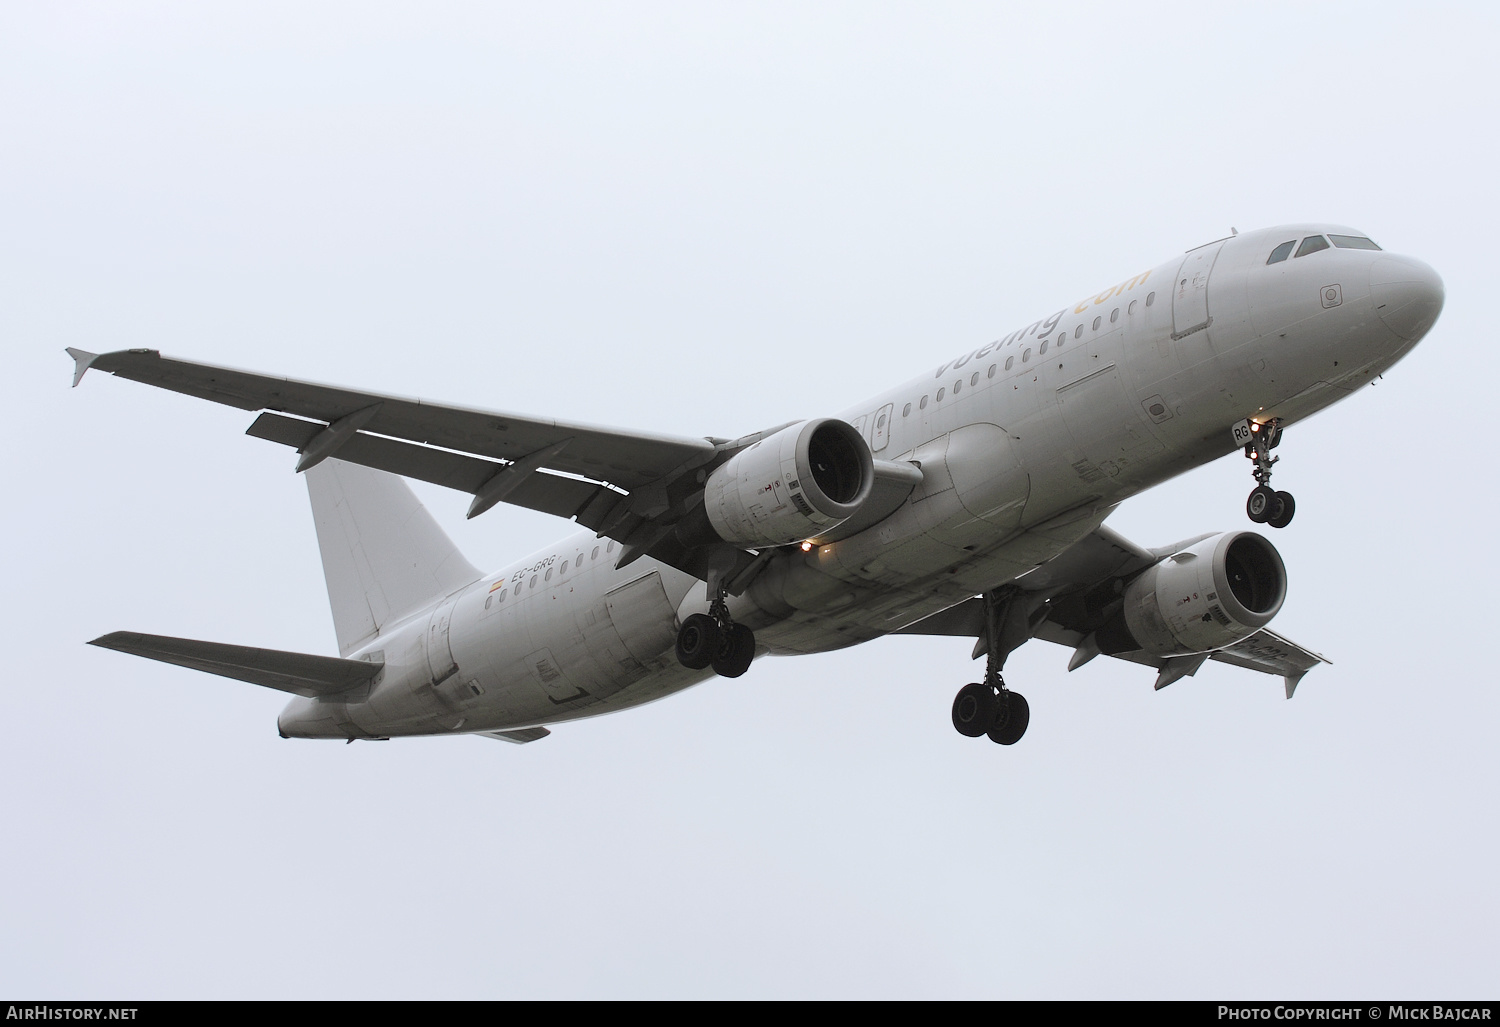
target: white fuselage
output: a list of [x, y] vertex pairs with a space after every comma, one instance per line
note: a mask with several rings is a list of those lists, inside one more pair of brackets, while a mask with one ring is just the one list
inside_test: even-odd
[[[1124, 498], [1237, 449], [1229, 427], [1245, 418], [1294, 422], [1348, 395], [1394, 364], [1430, 327], [1436, 276], [1425, 264], [1379, 250], [1333, 248], [1267, 265], [1276, 244], [1316, 233], [1359, 233], [1329, 225], [1295, 225], [1231, 237], [1194, 250], [1036, 320], [839, 415], [862, 432], [878, 460], [919, 462], [924, 480], [894, 513], [852, 537], [802, 550], [780, 551], [729, 608], [736, 621], [752, 628], [761, 651], [786, 654], [828, 651], [872, 639], [1014, 579], [1091, 533]], [[644, 557], [616, 570], [619, 547], [585, 530], [480, 580], [396, 626], [353, 655], [384, 659], [385, 669], [361, 701], [293, 700], [279, 720], [283, 733], [303, 737], [362, 737], [505, 730], [597, 715], [656, 699], [713, 676], [678, 665], [673, 648], [679, 618], [708, 608], [703, 582]]]

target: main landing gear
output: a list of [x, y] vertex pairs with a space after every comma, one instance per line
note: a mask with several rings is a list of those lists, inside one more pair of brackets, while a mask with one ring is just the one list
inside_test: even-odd
[[989, 674], [985, 683], [971, 683], [960, 690], [953, 704], [952, 715], [953, 726], [962, 734], [971, 738], [986, 735], [997, 744], [1010, 745], [1018, 741], [1024, 734], [1029, 723], [1029, 705], [1022, 694], [1008, 690], [997, 674], [994, 685], [988, 682]]
[[987, 735], [994, 742], [1004, 745], [1014, 744], [1024, 735], [1029, 724], [1029, 705], [1023, 695], [1007, 688], [1000, 672], [1008, 654], [1031, 636], [1031, 621], [1041, 604], [1040, 597], [1025, 598], [1016, 590], [999, 590], [983, 595], [985, 620], [980, 646], [987, 657], [984, 681], [966, 685], [958, 692], [952, 707], [952, 724], [959, 733], [974, 738]]
[[747, 671], [755, 655], [755, 642], [753, 632], [743, 625], [735, 624], [730, 617], [723, 588], [720, 584], [715, 590], [708, 614], [692, 614], [684, 620], [679, 630], [676, 647], [677, 658], [683, 666], [696, 670], [711, 666], [718, 675], [730, 678], [739, 677]]
[[1251, 437], [1244, 447], [1245, 456], [1256, 463], [1252, 472], [1258, 486], [1249, 494], [1246, 506], [1247, 514], [1254, 523], [1265, 523], [1274, 528], [1284, 528], [1292, 521], [1295, 511], [1295, 501], [1290, 493], [1273, 490], [1270, 486], [1272, 467], [1280, 458], [1270, 456], [1270, 451], [1279, 445], [1282, 432], [1279, 419], [1274, 418], [1262, 424], [1250, 424]]

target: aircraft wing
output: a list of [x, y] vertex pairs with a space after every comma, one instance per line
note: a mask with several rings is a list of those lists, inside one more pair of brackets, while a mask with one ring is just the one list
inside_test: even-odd
[[248, 682], [310, 698], [341, 694], [371, 681], [382, 671], [383, 663], [289, 652], [130, 632], [117, 631], [92, 640], [90, 644], [188, 668]]
[[[1108, 605], [1114, 581], [1127, 580], [1165, 557], [1201, 539], [1197, 538], [1151, 551], [1102, 526], [1057, 557], [1015, 580], [1013, 588], [1038, 595], [1038, 608], [1031, 626], [1031, 636], [1077, 649], [1094, 629]], [[1149, 666], [1159, 671], [1157, 688], [1195, 670], [1207, 659], [1284, 678], [1287, 699], [1291, 697], [1302, 677], [1312, 668], [1329, 660], [1265, 628], [1237, 642], [1202, 656], [1158, 658], [1142, 652], [1120, 653], [1116, 658]], [[982, 597], [975, 597], [894, 632], [905, 634], [946, 635], [981, 639], [974, 652], [976, 658], [983, 653], [984, 609]], [[1173, 661], [1185, 662], [1169, 670]], [[1073, 664], [1069, 670], [1081, 665], [1086, 659]]]
[[566, 441], [568, 445], [546, 459], [542, 466], [633, 490], [660, 479], [697, 458], [705, 461], [716, 453], [715, 443], [705, 439], [679, 438], [523, 417], [505, 413], [437, 404], [426, 400], [370, 393], [164, 357], [156, 350], [136, 349], [96, 355], [70, 349], [78, 365], [74, 384], [88, 368], [244, 410], [271, 410], [329, 424], [378, 406], [357, 430], [472, 454], [490, 461], [515, 462]]
[[69, 348], [75, 363], [74, 386], [91, 369], [260, 414], [246, 433], [292, 447], [302, 454], [299, 472], [329, 456], [472, 493], [471, 518], [501, 501], [572, 519], [625, 545], [622, 563], [646, 552], [702, 578], [701, 555], [681, 551], [666, 534], [698, 487], [692, 472], [762, 435], [736, 441], [674, 437], [540, 419], [367, 392], [163, 357], [157, 350], [136, 349], [99, 354]]

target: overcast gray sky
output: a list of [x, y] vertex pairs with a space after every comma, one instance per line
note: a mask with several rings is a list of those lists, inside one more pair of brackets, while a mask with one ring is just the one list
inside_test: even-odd
[[[1497, 14], [1489, 4], [596, 4], [0, 3], [0, 332], [7, 364], [0, 584], [10, 661], [0, 691], [0, 994], [70, 997], [1493, 997], [1500, 958], [1494, 653], [1494, 339]], [[1332, 658], [1286, 703], [1279, 681], [1216, 665], [1157, 694], [1148, 669], [1101, 659], [1068, 676], [1066, 650], [1033, 641], [1006, 668], [1034, 711], [1028, 737], [1010, 750], [958, 737], [947, 721], [953, 692], [981, 672], [962, 640], [896, 638], [825, 656], [770, 661], [643, 709], [567, 726], [524, 748], [468, 737], [342, 746], [277, 738], [281, 694], [83, 645], [118, 628], [330, 654], [335, 647], [305, 490], [287, 450], [242, 435], [251, 416], [96, 374], [71, 392], [65, 348], [153, 347], [182, 357], [478, 406], [680, 434], [729, 436], [837, 409], [1228, 230], [1308, 219], [1349, 223], [1444, 275], [1448, 307], [1426, 342], [1376, 386], [1286, 433], [1276, 483], [1298, 497], [1297, 522], [1276, 536], [1292, 587], [1275, 629]], [[1147, 546], [1245, 524], [1246, 461], [1233, 456], [1129, 501], [1110, 523]], [[495, 567], [571, 530], [539, 514], [502, 508], [465, 523], [466, 495], [418, 490], [476, 564]]]

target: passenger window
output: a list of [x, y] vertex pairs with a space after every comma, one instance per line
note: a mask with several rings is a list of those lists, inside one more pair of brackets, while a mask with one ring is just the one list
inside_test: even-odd
[[613, 539], [606, 543], [606, 553], [612, 553], [614, 546]]
[[593, 560], [598, 558], [600, 550], [598, 546], [594, 546], [590, 559]]
[[1132, 300], [1127, 309], [1127, 315], [1133, 315], [1138, 302], [1137, 300]]
[[1045, 354], [1047, 351], [1049, 343], [1046, 339], [1040, 345], [1039, 350], [1039, 354]]
[[1097, 331], [1101, 325], [1102, 319], [1102, 315], [1094, 319], [1092, 323], [1092, 330]]
[[1026, 348], [1022, 355], [1022, 363], [1028, 362], [1032, 353], [1031, 348]]
[[991, 364], [988, 369], [987, 376], [988, 378], [992, 378], [995, 376], [997, 369], [997, 365]]
[[548, 568], [544, 576], [544, 580], [550, 581], [553, 573], [553, 568]]
[[969, 383], [971, 387], [976, 386], [979, 379], [979, 375], [977, 371], [972, 375]]
[[1292, 249], [1296, 243], [1296, 239], [1279, 244], [1272, 252], [1266, 262], [1267, 265], [1284, 261], [1289, 257]]
[[581, 568], [582, 563], [584, 558], [582, 553], [580, 553], [577, 558], [575, 565], [575, 568]]
[[1149, 293], [1146, 299], [1146, 306], [1149, 307], [1154, 303], [1155, 294], [1153, 290], [1153, 292]]
[[1075, 328], [1074, 338], [1076, 339], [1081, 338], [1081, 335], [1084, 329], [1084, 325], [1081, 323]]
[[928, 397], [924, 395], [921, 399], [919, 403], [920, 409], [925, 409], [928, 404]]
[[955, 395], [961, 391], [962, 384], [962, 379], [958, 379], [955, 383], [953, 391]]
[[1066, 332], [1062, 332], [1058, 337], [1056, 341], [1056, 345], [1061, 348], [1066, 338]]
[[1330, 234], [1329, 238], [1335, 247], [1374, 250], [1382, 249], [1370, 239], [1363, 237]]
[[1120, 314], [1119, 308], [1114, 308], [1111, 313], [1109, 319], [1111, 324], [1116, 323]]
[[906, 403], [903, 409], [903, 418], [908, 417], [912, 409], [912, 403]]
[[1015, 360], [1014, 356], [1010, 356], [1012, 357], [1008, 357], [1005, 363], [1005, 370], [1009, 371], [1013, 367]]
[[877, 430], [885, 428], [887, 418], [885, 414], [883, 413], [878, 417], [876, 426]]
[[1320, 251], [1329, 248], [1329, 244], [1320, 234], [1306, 238], [1296, 252], [1295, 256], [1299, 257]]
[[508, 589], [502, 589], [499, 596], [498, 601], [503, 603], [506, 598], [508, 593]]
[[935, 398], [937, 402], [941, 402], [944, 398], [946, 392], [946, 388], [940, 388], [937, 392]]
[[530, 580], [527, 588], [535, 588], [538, 580], [537, 576], [533, 575]]

